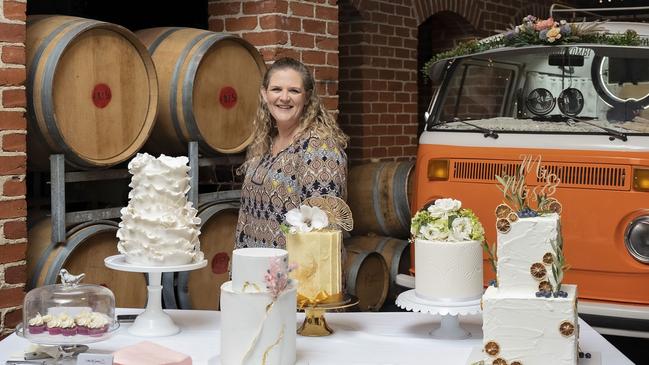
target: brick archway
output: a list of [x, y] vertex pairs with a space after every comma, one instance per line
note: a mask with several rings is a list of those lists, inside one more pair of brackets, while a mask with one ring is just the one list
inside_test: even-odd
[[446, 11], [457, 14], [468, 21], [474, 28], [482, 28], [482, 13], [481, 9], [484, 5], [482, 1], [462, 0], [458, 1], [428, 0], [413, 0], [414, 7], [418, 24], [421, 24], [434, 14]]

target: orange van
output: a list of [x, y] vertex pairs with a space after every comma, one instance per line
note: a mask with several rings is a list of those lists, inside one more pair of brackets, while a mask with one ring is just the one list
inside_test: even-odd
[[[413, 213], [442, 196], [462, 200], [463, 206], [473, 209], [485, 226], [489, 245], [496, 241], [495, 209], [504, 199], [497, 187], [495, 175], [512, 174], [520, 167], [521, 155], [541, 156], [544, 167], [562, 180], [555, 196], [563, 205], [562, 226], [566, 259], [571, 267], [563, 281], [579, 285], [580, 316], [603, 333], [649, 337], [649, 109], [649, 43], [643, 41], [644, 46], [567, 43], [559, 45], [535, 45], [523, 47], [502, 47], [440, 60], [431, 67], [431, 78], [439, 86], [426, 114], [426, 125], [420, 138], [415, 170], [415, 188], [412, 207]], [[610, 22], [603, 26], [614, 32], [632, 28], [641, 36], [649, 35], [649, 25]], [[495, 276], [489, 265], [485, 262], [485, 284]], [[531, 187], [540, 184], [531, 173], [526, 184]], [[411, 273], [416, 273], [413, 251]]]

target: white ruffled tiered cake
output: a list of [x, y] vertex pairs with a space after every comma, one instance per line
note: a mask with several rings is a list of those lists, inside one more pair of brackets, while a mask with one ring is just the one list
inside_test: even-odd
[[171, 157], [163, 155], [157, 158], [145, 153], [139, 154], [128, 164], [129, 171], [133, 176], [130, 184], [129, 205], [121, 210], [122, 220], [119, 224], [117, 235], [119, 239], [118, 249], [130, 264], [148, 266], [166, 266], [183, 265], [201, 261], [204, 255], [199, 249], [199, 228], [200, 220], [197, 216], [197, 211], [187, 199], [186, 194], [189, 190], [188, 157]]
[[286, 250], [267, 248], [245, 248], [232, 251], [232, 279], [221, 286], [220, 308], [222, 313], [221, 320], [221, 364], [226, 365], [255, 365], [259, 364], [274, 365], [293, 365], [296, 360], [296, 287], [288, 277], [288, 254]]
[[577, 363], [578, 345], [577, 289], [575, 285], [561, 285], [561, 291], [556, 290], [558, 284], [551, 266], [561, 253], [556, 250], [561, 250], [560, 216], [554, 212], [534, 217], [516, 218], [512, 221], [500, 220], [504, 223], [499, 228], [497, 239], [497, 287], [491, 286], [487, 289], [483, 297], [483, 316], [484, 352], [485, 364], [536, 365], [573, 365]]

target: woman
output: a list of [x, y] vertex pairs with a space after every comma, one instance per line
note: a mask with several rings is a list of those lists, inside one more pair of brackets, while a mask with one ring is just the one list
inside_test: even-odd
[[334, 117], [322, 104], [315, 90], [315, 80], [307, 68], [300, 62], [289, 58], [283, 58], [276, 61], [267, 71], [262, 82], [259, 105], [254, 123], [255, 133], [253, 142], [248, 149], [247, 158], [240, 170], [245, 176], [241, 192], [241, 205], [236, 233], [236, 247], [258, 247], [285, 248], [285, 239], [280, 229], [288, 211], [299, 206], [304, 199], [320, 195], [334, 195], [344, 199], [346, 195], [347, 158], [344, 151], [348, 138], [337, 125]]

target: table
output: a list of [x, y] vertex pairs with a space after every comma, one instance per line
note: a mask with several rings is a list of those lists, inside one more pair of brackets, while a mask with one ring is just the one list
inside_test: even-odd
[[[427, 314], [406, 312], [350, 313], [327, 313], [326, 317], [335, 334], [325, 337], [297, 337], [297, 364], [302, 365], [402, 365], [427, 364], [464, 365], [473, 349], [482, 345], [481, 315], [462, 316], [461, 324], [472, 333], [471, 339], [450, 341], [432, 339], [427, 332], [439, 325], [440, 317]], [[218, 356], [220, 352], [220, 312], [214, 311], [180, 310], [167, 310], [182, 332], [173, 336], [153, 338], [136, 337], [128, 333], [129, 324], [124, 324], [111, 339], [89, 345], [92, 352], [109, 352], [140, 341], [148, 340], [191, 355], [194, 365], [213, 365], [220, 364]], [[583, 351], [601, 353], [602, 365], [633, 365], [633, 363], [584, 322], [580, 319], [580, 345]], [[0, 342], [0, 364], [28, 346], [28, 341], [13, 334]], [[143, 309], [118, 309], [119, 314], [139, 314]], [[303, 313], [297, 313], [296, 327], [301, 324], [304, 317]]]

